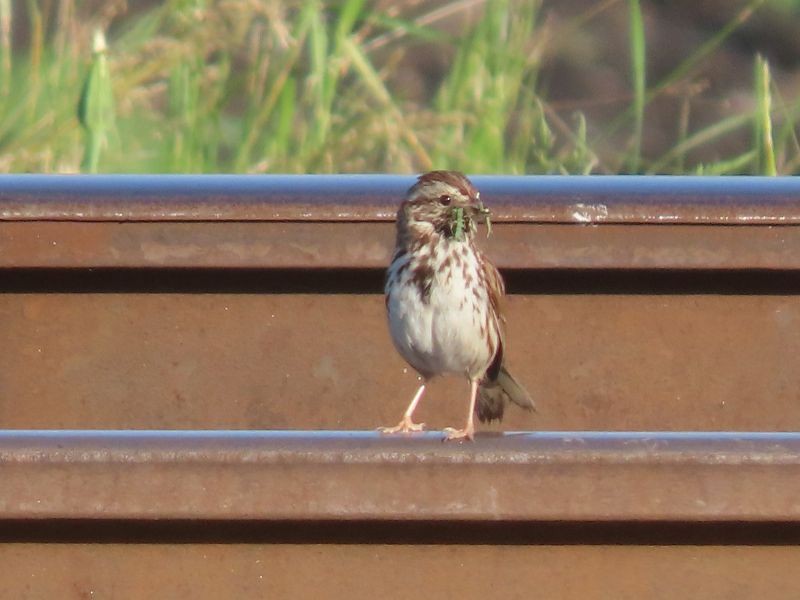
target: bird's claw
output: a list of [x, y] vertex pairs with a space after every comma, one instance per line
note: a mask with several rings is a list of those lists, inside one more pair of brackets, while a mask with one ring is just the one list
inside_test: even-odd
[[398, 425], [391, 427], [379, 427], [378, 431], [383, 434], [405, 433], [420, 432], [425, 431], [425, 423], [415, 423], [410, 420], [404, 418]]
[[473, 428], [457, 429], [450, 427], [443, 429], [445, 436], [443, 441], [452, 441], [456, 440], [460, 441], [467, 440], [474, 441], [474, 432]]

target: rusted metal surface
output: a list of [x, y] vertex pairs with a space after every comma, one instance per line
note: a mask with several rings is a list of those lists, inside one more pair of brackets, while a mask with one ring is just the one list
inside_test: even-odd
[[[0, 175], [0, 220], [135, 221], [308, 221], [392, 221], [398, 201], [413, 181], [412, 176], [370, 175], [164, 176], [100, 176]], [[649, 223], [794, 224], [800, 222], [800, 182], [796, 178], [722, 177], [647, 177], [613, 176], [595, 177], [477, 176], [473, 178], [497, 221], [567, 223]]]
[[60, 518], [65, 519], [204, 519], [319, 520], [620, 521], [800, 521], [800, 434], [572, 433], [483, 435], [474, 444], [443, 444], [440, 432], [405, 437], [353, 432], [4, 432], [0, 436], [0, 519]]
[[[386, 268], [394, 243], [394, 229], [391, 223], [348, 222], [344, 223], [301, 222], [142, 223], [0, 222], [0, 268], [283, 268], [300, 269], [323, 268]], [[751, 227], [618, 225], [578, 226], [546, 224], [498, 224], [489, 239], [479, 241], [501, 269], [800, 269], [800, 227], [756, 226]]]
[[794, 600], [800, 583], [796, 574], [800, 548], [792, 545], [735, 545], [722, 541], [719, 545], [669, 544], [622, 545], [612, 539], [602, 545], [554, 544], [453, 544], [443, 540], [438, 544], [204, 544], [182, 543], [150, 544], [103, 543], [67, 544], [0, 544], [0, 559], [4, 572], [2, 597], [12, 599], [25, 598], [177, 598], [204, 600], [266, 598], [371, 600], [378, 596], [399, 599], [430, 597], [445, 599], [528, 598], [634, 600], [674, 600], [681, 597], [714, 600], [765, 598], [776, 600]]
[[[384, 268], [390, 255], [394, 235], [391, 223], [400, 197], [413, 178], [402, 176], [276, 176], [254, 177], [212, 176], [0, 176], [0, 268]], [[498, 224], [495, 235], [483, 242], [500, 268], [531, 269], [800, 269], [800, 228], [782, 226], [800, 222], [800, 183], [791, 178], [484, 177], [476, 179]]]
[[[387, 332], [381, 273], [315, 273], [298, 280], [289, 273], [182, 273], [122, 272], [80, 277], [70, 272], [32, 274], [17, 292], [0, 294], [0, 423], [4, 428], [329, 429], [369, 429], [396, 422], [417, 386], [416, 378], [394, 349]], [[800, 430], [800, 298], [787, 273], [765, 274], [763, 283], [750, 281], [745, 273], [732, 273], [719, 281], [706, 273], [693, 278], [637, 273], [615, 282], [613, 275], [518, 273], [509, 280], [515, 293], [506, 300], [508, 364], [538, 401], [538, 414], [508, 409], [502, 428], [522, 430]], [[465, 418], [468, 387], [460, 378], [437, 380], [419, 408], [420, 419], [433, 427], [459, 425]]]
[[[420, 597], [667, 598], [796, 598], [800, 583], [793, 575], [800, 553], [800, 434], [557, 433], [566, 430], [800, 431], [800, 184], [795, 178], [474, 178], [498, 225], [484, 245], [506, 274], [509, 365], [536, 397], [539, 414], [509, 410], [503, 425], [485, 426], [474, 445], [441, 444], [436, 434], [398, 440], [369, 433], [4, 431], [0, 438], [0, 598]], [[30, 429], [369, 429], [396, 422], [417, 384], [390, 344], [381, 293], [382, 275], [393, 240], [391, 218], [412, 177], [9, 177], [0, 180], [0, 427]], [[467, 385], [456, 379], [436, 381], [418, 413], [433, 429], [464, 422]], [[497, 429], [555, 432], [500, 436]]]

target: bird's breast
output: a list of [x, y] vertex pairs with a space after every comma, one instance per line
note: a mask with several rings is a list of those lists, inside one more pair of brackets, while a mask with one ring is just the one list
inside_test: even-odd
[[481, 269], [480, 256], [469, 242], [440, 239], [437, 243], [417, 252], [404, 254], [393, 262], [388, 272], [386, 289], [389, 324], [393, 340], [399, 352], [414, 368], [424, 375], [451, 373], [481, 376], [491, 362], [499, 337], [497, 318], [491, 307]]

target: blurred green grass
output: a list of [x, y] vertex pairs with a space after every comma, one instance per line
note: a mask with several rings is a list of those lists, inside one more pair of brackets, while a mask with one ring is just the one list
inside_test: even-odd
[[[767, 60], [753, 53], [750, 83], [753, 104], [693, 128], [688, 100], [676, 121], [676, 141], [665, 153], [647, 154], [643, 142], [650, 105], [668, 92], [693, 83], [692, 74], [766, 3], [774, 10], [797, 11], [800, 3], [788, 0], [744, 2], [729, 22], [692, 50], [669, 72], [656, 78], [648, 71], [648, 29], [639, 0], [604, 0], [557, 26], [544, 21], [540, 2], [533, 0], [466, 0], [438, 3], [414, 17], [364, 0], [272, 0], [168, 0], [128, 14], [109, 9], [103, 18], [85, 19], [74, 0], [54, 2], [0, 0], [0, 172], [162, 172], [193, 173], [410, 172], [434, 168], [454, 168], [473, 173], [726, 173], [791, 174], [800, 169], [800, 150], [796, 130], [800, 100], [783, 96], [774, 83]], [[579, 35], [583, 23], [612, 8], [627, 10], [630, 84], [629, 100], [603, 126], [590, 128], [580, 106], [566, 117], [552, 105], [541, 76], [543, 58], [568, 35]], [[408, 99], [392, 77], [405, 50], [423, 46], [447, 58], [446, 72], [427, 98]], [[735, 148], [702, 163], [692, 158], [693, 150], [718, 143], [733, 132], [750, 136], [748, 149]], [[436, 27], [445, 15], [468, 9], [479, 13], [455, 32]], [[23, 43], [13, 37], [15, 21], [24, 18], [28, 33]]]

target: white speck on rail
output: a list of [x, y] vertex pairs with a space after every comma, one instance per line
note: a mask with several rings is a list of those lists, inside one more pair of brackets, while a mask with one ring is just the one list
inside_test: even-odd
[[572, 217], [574, 221], [584, 223], [589, 223], [606, 220], [608, 217], [608, 208], [605, 204], [587, 205], [582, 203], [574, 204], [574, 209], [572, 213]]

